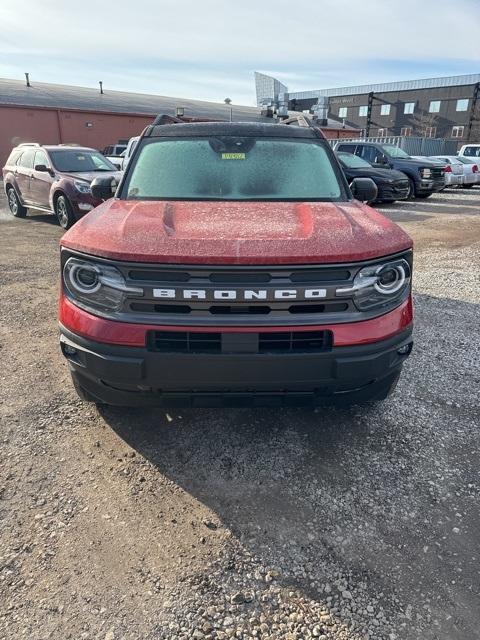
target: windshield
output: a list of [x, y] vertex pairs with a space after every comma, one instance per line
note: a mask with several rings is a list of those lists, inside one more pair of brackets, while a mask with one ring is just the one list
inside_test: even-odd
[[476, 160], [463, 157], [458, 156], [460, 157], [456, 157], [456, 160], [463, 164], [476, 164]]
[[49, 152], [54, 166], [58, 171], [65, 172], [81, 172], [104, 171], [117, 171], [117, 168], [99, 152], [83, 150], [57, 150]]
[[342, 164], [349, 168], [372, 168], [371, 164], [359, 157], [349, 153], [343, 152], [339, 152], [338, 157]]
[[328, 154], [322, 145], [313, 141], [224, 136], [222, 137], [164, 139], [148, 143], [142, 148], [125, 187], [127, 199], [190, 200], [288, 200], [301, 201], [316, 200], [329, 201], [342, 199], [342, 189]]
[[385, 152], [387, 154], [391, 157], [398, 158], [410, 158], [410, 157], [405, 151], [394, 145], [384, 144], [380, 146]]

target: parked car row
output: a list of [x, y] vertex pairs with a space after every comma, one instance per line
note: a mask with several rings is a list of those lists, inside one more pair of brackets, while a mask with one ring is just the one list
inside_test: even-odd
[[[474, 157], [460, 156], [410, 156], [395, 145], [362, 141], [354, 142], [337, 143], [334, 149], [349, 181], [361, 173], [364, 177], [370, 177], [377, 184], [378, 192], [377, 201], [390, 202], [414, 197], [425, 198], [447, 187], [460, 185], [469, 188], [480, 182], [479, 168]], [[405, 190], [405, 180], [409, 186]]]
[[[130, 139], [120, 155], [107, 158], [97, 150], [71, 145], [40, 145], [36, 143], [24, 143], [13, 149], [3, 170], [4, 187], [11, 213], [17, 217], [24, 217], [29, 208], [55, 214], [61, 226], [66, 229], [103, 201], [93, 196], [90, 185], [94, 179], [100, 176], [109, 178], [118, 184], [124, 170], [131, 159], [140, 137], [136, 136]], [[352, 189], [358, 178], [370, 178], [376, 184], [377, 194], [373, 202], [392, 202], [414, 197], [425, 198], [447, 186], [461, 185], [468, 188], [480, 183], [480, 173], [475, 156], [460, 156], [412, 157], [394, 145], [362, 141], [354, 142], [339, 142], [335, 147], [336, 156]], [[118, 151], [119, 145], [112, 145], [105, 150]]]

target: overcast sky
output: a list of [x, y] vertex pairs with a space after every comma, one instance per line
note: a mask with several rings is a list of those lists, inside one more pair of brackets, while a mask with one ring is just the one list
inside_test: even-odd
[[30, 72], [32, 80], [93, 87], [102, 79], [106, 88], [220, 101], [229, 96], [236, 104], [255, 104], [253, 74], [255, 70], [275, 75], [285, 83], [291, 91], [467, 73], [480, 72], [480, 0], [314, 0], [310, 2], [243, 0], [86, 0], [81, 2], [68, 0], [0, 0], [0, 77], [21, 79], [25, 71]]

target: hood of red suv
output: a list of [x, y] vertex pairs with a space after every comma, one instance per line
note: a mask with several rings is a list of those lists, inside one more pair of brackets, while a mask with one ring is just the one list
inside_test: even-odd
[[95, 209], [77, 223], [62, 237], [61, 244], [66, 248], [92, 255], [126, 261], [194, 264], [301, 264], [348, 262], [384, 256], [410, 248], [413, 241], [402, 229], [373, 209], [354, 201], [343, 203], [307, 202], [270, 202], [128, 201], [111, 199]]

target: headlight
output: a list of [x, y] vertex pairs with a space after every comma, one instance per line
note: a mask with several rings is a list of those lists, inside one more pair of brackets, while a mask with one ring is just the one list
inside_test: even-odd
[[128, 294], [143, 295], [143, 289], [128, 287], [121, 272], [114, 267], [73, 258], [68, 258], [63, 270], [63, 278], [66, 289], [75, 303], [88, 309], [108, 311], [115, 311], [119, 310]]
[[80, 181], [74, 181], [74, 185], [77, 190], [81, 193], [88, 194], [86, 193], [91, 193], [90, 185], [88, 183]]
[[362, 268], [355, 276], [352, 287], [338, 289], [336, 295], [341, 297], [352, 296], [355, 304], [359, 310], [364, 311], [375, 307], [390, 306], [400, 301], [410, 289], [411, 275], [411, 266], [404, 258], [379, 265], [374, 265]]
[[420, 169], [421, 178], [429, 178], [432, 176], [432, 172], [430, 168], [424, 168]]

